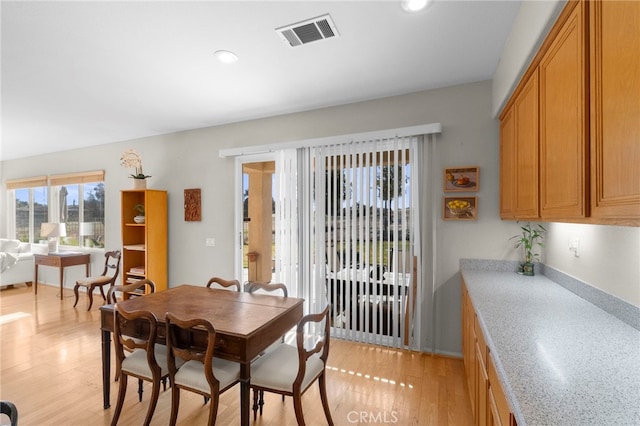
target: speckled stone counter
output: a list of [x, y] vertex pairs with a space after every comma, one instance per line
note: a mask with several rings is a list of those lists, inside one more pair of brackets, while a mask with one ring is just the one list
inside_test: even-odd
[[463, 269], [462, 274], [505, 392], [519, 426], [532, 425], [640, 425], [640, 331], [543, 276], [525, 277], [513, 272]]

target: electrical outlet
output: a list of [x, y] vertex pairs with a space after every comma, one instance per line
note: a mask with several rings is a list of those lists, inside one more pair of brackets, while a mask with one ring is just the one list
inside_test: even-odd
[[209, 237], [207, 238], [205, 238], [205, 246], [210, 247], [215, 247], [215, 238]]
[[575, 257], [579, 257], [580, 255], [580, 239], [578, 238], [573, 238], [569, 240], [569, 250], [573, 252]]

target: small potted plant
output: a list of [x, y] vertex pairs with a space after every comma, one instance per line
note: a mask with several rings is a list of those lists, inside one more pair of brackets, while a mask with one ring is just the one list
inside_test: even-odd
[[540, 254], [534, 251], [535, 246], [544, 247], [543, 240], [546, 230], [540, 223], [533, 228], [529, 222], [526, 225], [521, 227], [521, 234], [515, 235], [509, 239], [516, 241], [514, 248], [523, 248], [524, 256], [524, 262], [521, 264], [518, 272], [524, 275], [530, 276], [534, 276], [534, 262], [539, 258]]
[[134, 189], [142, 189], [146, 188], [146, 179], [152, 176], [148, 175], [144, 175], [142, 167], [142, 161], [140, 155], [133, 150], [134, 149], [129, 149], [123, 153], [120, 159], [122, 167], [130, 167], [135, 169], [135, 173], [130, 174], [129, 178], [130, 177], [134, 179]]
[[144, 223], [145, 221], [145, 208], [143, 204], [136, 204], [134, 207], [138, 214], [134, 217], [134, 222], [139, 223]]

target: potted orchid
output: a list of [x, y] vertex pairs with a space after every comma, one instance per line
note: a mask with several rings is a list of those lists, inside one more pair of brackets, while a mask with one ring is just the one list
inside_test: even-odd
[[134, 169], [135, 173], [130, 174], [129, 178], [130, 177], [134, 179], [134, 188], [146, 188], [146, 179], [150, 177], [150, 175], [146, 175], [143, 173], [142, 162], [140, 155], [132, 149], [128, 150], [123, 152], [120, 161], [121, 166]]

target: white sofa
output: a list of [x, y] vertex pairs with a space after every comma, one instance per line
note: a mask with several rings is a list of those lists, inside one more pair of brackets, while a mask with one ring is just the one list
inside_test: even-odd
[[22, 283], [26, 283], [29, 287], [32, 283], [34, 275], [34, 258], [31, 244], [21, 242], [15, 239], [10, 239], [0, 238], [0, 286], [5, 286]]

